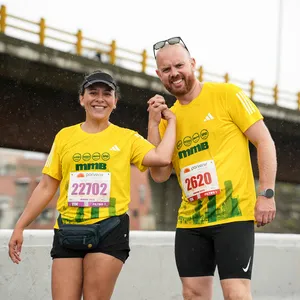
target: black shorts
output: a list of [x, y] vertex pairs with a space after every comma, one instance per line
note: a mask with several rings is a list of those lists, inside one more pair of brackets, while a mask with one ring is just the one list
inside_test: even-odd
[[129, 244], [129, 216], [126, 214], [119, 216], [121, 221], [99, 244], [97, 248], [90, 250], [75, 250], [66, 248], [60, 245], [57, 233], [59, 229], [54, 229], [54, 236], [52, 249], [50, 254], [53, 259], [58, 258], [84, 258], [85, 255], [89, 253], [95, 253], [99, 252], [104, 253], [110, 255], [119, 259], [124, 263], [129, 256], [130, 249]]
[[213, 276], [217, 265], [220, 279], [241, 278], [251, 279], [254, 249], [254, 221], [240, 221], [219, 225], [197, 228], [177, 228], [175, 240], [175, 255], [177, 267], [180, 277]]

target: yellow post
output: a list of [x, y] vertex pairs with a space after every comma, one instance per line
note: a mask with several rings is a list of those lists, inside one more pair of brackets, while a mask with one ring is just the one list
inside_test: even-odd
[[110, 59], [110, 63], [114, 65], [116, 61], [116, 42], [114, 39], [111, 44]]
[[298, 110], [300, 110], [300, 93], [299, 91], [297, 95], [298, 97]]
[[1, 6], [0, 15], [1, 18], [0, 23], [0, 31], [1, 33], [5, 33], [6, 23], [6, 16], [7, 18], [6, 10], [6, 6], [4, 5]]
[[198, 78], [201, 83], [203, 81], [203, 77], [204, 73], [203, 66], [200, 66], [198, 70], [199, 74]]
[[255, 85], [254, 80], [251, 80], [250, 83], [250, 99], [253, 99], [254, 97], [254, 91]]
[[275, 105], [277, 105], [278, 99], [278, 85], [276, 84], [273, 89], [273, 93], [274, 101]]
[[143, 50], [142, 55], [142, 72], [144, 73], [146, 72], [147, 60], [147, 51], [145, 50]]
[[226, 83], [229, 82], [229, 75], [227, 72], [224, 76], [224, 79]]
[[40, 20], [40, 30], [39, 34], [40, 40], [40, 45], [44, 45], [45, 35], [45, 20], [46, 19], [42, 18]]
[[79, 29], [76, 35], [77, 39], [76, 46], [76, 51], [77, 55], [82, 55], [82, 40], [83, 38], [81, 29], [80, 31]]

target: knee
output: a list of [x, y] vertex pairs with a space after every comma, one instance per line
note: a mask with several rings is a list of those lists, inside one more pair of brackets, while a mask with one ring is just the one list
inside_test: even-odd
[[190, 300], [194, 299], [197, 295], [197, 291], [196, 290], [189, 287], [183, 287], [183, 293], [182, 291], [183, 297], [183, 299], [186, 300]]
[[224, 300], [251, 300], [251, 293], [247, 292], [248, 291], [236, 290], [229, 290], [224, 293]]
[[250, 280], [246, 279], [227, 279], [221, 281], [222, 288], [224, 297], [224, 300], [250, 300], [252, 299], [251, 294], [251, 284]]
[[187, 287], [183, 287], [183, 299], [186, 300], [193, 300], [197, 299], [210, 300], [211, 298], [211, 296], [208, 290], [204, 288], [194, 287], [189, 286]]
[[186, 300], [192, 300], [199, 297], [199, 292], [197, 290], [189, 288], [184, 288], [183, 291], [183, 299]]

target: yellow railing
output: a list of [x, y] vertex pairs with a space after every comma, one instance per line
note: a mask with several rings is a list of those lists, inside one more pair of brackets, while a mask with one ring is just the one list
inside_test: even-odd
[[[115, 39], [110, 43], [106, 43], [85, 37], [80, 29], [76, 33], [72, 33], [47, 25], [45, 19], [41, 18], [38, 22], [35, 22], [19, 17], [7, 13], [6, 6], [2, 5], [0, 12], [0, 32], [4, 34], [9, 34], [7, 29], [24, 32], [28, 34], [32, 34], [37, 37], [40, 45], [48, 46], [49, 42], [59, 43], [73, 47], [74, 53], [80, 56], [85, 56], [87, 52], [92, 53], [100, 59], [105, 58], [110, 64], [122, 66], [137, 71], [151, 75], [154, 75], [155, 63], [154, 58], [148, 55], [147, 51], [138, 52], [118, 47]], [[271, 103], [282, 106], [286, 106], [291, 108], [300, 110], [300, 92], [294, 93], [279, 89], [278, 85], [271, 87], [261, 86], [252, 80], [248, 82], [238, 80], [233, 78], [227, 73], [223, 75], [216, 74], [204, 71], [203, 65], [197, 69], [197, 75], [200, 81], [215, 81], [232, 82], [240, 85], [248, 94], [251, 99], [262, 102]], [[28, 26], [32, 27], [29, 30]]]

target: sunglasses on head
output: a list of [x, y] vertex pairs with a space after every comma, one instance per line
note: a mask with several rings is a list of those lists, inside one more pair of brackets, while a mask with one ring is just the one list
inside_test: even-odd
[[182, 43], [182, 44], [187, 51], [189, 52], [189, 51], [182, 39], [179, 37], [173, 37], [166, 40], [160, 41], [154, 44], [153, 47], [154, 56], [156, 59], [156, 55], [155, 51], [159, 51], [158, 50], [163, 48], [166, 44], [167, 42], [169, 45], [173, 45], [177, 44]]

